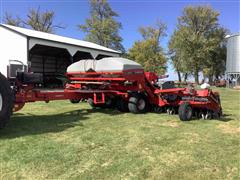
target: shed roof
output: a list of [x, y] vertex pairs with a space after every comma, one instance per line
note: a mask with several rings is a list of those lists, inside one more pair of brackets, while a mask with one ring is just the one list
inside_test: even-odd
[[33, 30], [18, 27], [4, 24], [0, 24], [0, 26], [4, 27], [8, 29], [21, 34], [28, 37], [36, 38], [53, 41], [67, 44], [77, 46], [89, 48], [99, 50], [105, 51], [118, 54], [122, 54], [120, 53], [122, 52], [114, 50], [97, 44], [86, 41], [78, 40], [80, 39], [75, 39], [67, 37], [57, 35]]

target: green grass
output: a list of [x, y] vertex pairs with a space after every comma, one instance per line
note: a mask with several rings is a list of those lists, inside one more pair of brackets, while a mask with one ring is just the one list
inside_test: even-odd
[[220, 91], [225, 117], [220, 120], [196, 120], [188, 122], [181, 122], [176, 115], [170, 116], [166, 114], [149, 113], [142, 115], [138, 115], [127, 113], [120, 113], [114, 110], [93, 110], [85, 103], [74, 105], [66, 101], [50, 102], [49, 104], [41, 103], [35, 103], [26, 105], [23, 110], [15, 114], [7, 127], [0, 131], [0, 179], [114, 179], [226, 179], [240, 179], [240, 91], [225, 89], [217, 89]]

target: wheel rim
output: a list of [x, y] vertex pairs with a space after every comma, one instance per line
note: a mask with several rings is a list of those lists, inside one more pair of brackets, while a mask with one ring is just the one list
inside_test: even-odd
[[138, 102], [138, 108], [139, 110], [143, 110], [145, 107], [146, 103], [144, 99], [140, 99]]
[[2, 111], [3, 101], [2, 94], [0, 92], [0, 111]]
[[189, 105], [186, 109], [186, 113], [187, 119], [190, 119], [192, 115], [192, 110], [190, 106]]
[[111, 99], [107, 99], [105, 102], [106, 105], [111, 105], [112, 104], [112, 100]]

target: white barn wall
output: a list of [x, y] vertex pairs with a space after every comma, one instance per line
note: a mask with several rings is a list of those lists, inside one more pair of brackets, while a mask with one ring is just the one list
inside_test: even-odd
[[25, 64], [27, 64], [27, 58], [28, 54], [27, 45], [27, 37], [19, 34], [15, 32], [8, 30], [0, 26], [0, 71], [3, 75], [7, 76], [7, 65], [9, 64], [9, 60], [18, 60], [24, 63]]

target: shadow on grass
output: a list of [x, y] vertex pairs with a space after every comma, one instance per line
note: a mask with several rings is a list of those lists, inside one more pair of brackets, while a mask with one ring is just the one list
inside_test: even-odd
[[[36, 135], [40, 134], [49, 133], [60, 132], [72, 127], [81, 126], [83, 127], [85, 125], [81, 122], [89, 119], [89, 115], [94, 113], [98, 113], [110, 115], [119, 115], [124, 114], [116, 110], [108, 109], [101, 109], [95, 108], [97, 109], [84, 109], [71, 111], [63, 113], [46, 115], [37, 115], [29, 113], [18, 113], [14, 114], [9, 123], [4, 129], [0, 130], [0, 139], [8, 139], [20, 137], [30, 135]], [[224, 114], [224, 116], [219, 119], [211, 119], [225, 122], [232, 121], [231, 114]], [[198, 118], [193, 120], [199, 120]], [[155, 112], [150, 112], [153, 113]]]
[[88, 115], [92, 113], [102, 113], [112, 115], [116, 115], [120, 114], [113, 110], [107, 109], [103, 110], [99, 109], [83, 109], [79, 110], [76, 110], [63, 113], [47, 115], [36, 115], [29, 113], [24, 114], [20, 113], [15, 113], [6, 127], [0, 131], [0, 139], [6, 139], [20, 137], [28, 135], [36, 135], [40, 134], [49, 133], [60, 132], [72, 127], [79, 126], [84, 126], [82, 122], [89, 119]]
[[[209, 119], [204, 119], [206, 121], [213, 121], [213, 120], [217, 121], [228, 122], [233, 120], [235, 119], [231, 118], [232, 114], [225, 114], [219, 118]], [[202, 118], [193, 117], [190, 121], [204, 120], [202, 119]], [[168, 114], [165, 112], [160, 112], [162, 113], [156, 112], [150, 112], [152, 113], [161, 115], [162, 114]], [[177, 115], [178, 116], [177, 112], [176, 114], [172, 114], [174, 115]], [[170, 114], [169, 116], [171, 116]]]
[[231, 118], [229, 118], [233, 115], [231, 114], [223, 114], [223, 116], [221, 118], [217, 119], [215, 120], [217, 120], [225, 122], [228, 122], [235, 119]]

